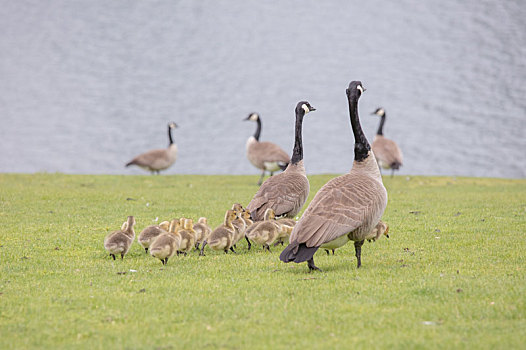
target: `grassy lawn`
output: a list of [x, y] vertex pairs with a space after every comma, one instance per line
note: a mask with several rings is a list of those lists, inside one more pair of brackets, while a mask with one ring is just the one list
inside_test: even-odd
[[[160, 261], [148, 256], [136, 242], [124, 260], [113, 261], [105, 252], [102, 241], [108, 232], [119, 228], [128, 215], [136, 216], [136, 233], [153, 222], [183, 216], [197, 218], [204, 215], [214, 227], [220, 223], [226, 211], [235, 201], [247, 205], [257, 189], [257, 176], [94, 176], [50, 174], [0, 174], [0, 348], [176, 349], [180, 348], [285, 349], [414, 348], [519, 349], [526, 343], [526, 180], [432, 177], [385, 177], [384, 182], [389, 194], [389, 202], [383, 218], [390, 226], [390, 238], [364, 244], [362, 252], [363, 267], [357, 270], [353, 244], [348, 244], [330, 257], [320, 250], [315, 256], [316, 263], [324, 273], [309, 273], [306, 264], [282, 264], [278, 258], [281, 248], [274, 248], [270, 254], [258, 247], [248, 252], [243, 241], [237, 255], [206, 251], [207, 256], [199, 258], [196, 251], [186, 257], [173, 257], [163, 269]], [[319, 188], [333, 175], [311, 176], [311, 199]]]

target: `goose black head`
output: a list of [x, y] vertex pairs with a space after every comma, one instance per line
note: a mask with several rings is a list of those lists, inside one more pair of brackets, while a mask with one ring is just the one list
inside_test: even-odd
[[306, 101], [299, 101], [296, 107], [296, 112], [303, 111], [305, 115], [306, 114], [312, 111], [315, 111], [316, 109], [310, 105], [310, 103]]
[[349, 85], [349, 86], [346, 90], [346, 91], [348, 98], [355, 97], [355, 98], [359, 98], [363, 92], [367, 91], [366, 90], [363, 86], [361, 82], [362, 81], [352, 81]]
[[377, 115], [381, 117], [385, 115], [385, 110], [381, 107], [380, 107], [375, 110], [375, 111], [370, 114], [375, 115]]
[[260, 118], [258, 113], [250, 113], [247, 118], [244, 118], [243, 121], [258, 121], [259, 119]]

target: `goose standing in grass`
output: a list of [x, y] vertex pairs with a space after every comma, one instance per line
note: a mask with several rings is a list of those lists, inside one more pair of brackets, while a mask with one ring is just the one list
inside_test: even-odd
[[144, 248], [146, 253], [148, 253], [148, 249], [154, 239], [162, 233], [167, 232], [169, 229], [170, 221], [164, 221], [157, 225], [152, 225], [145, 228], [141, 231], [138, 237], [138, 241], [140, 245]]
[[172, 133], [172, 129], [177, 128], [177, 124], [171, 121], [168, 125], [168, 130], [169, 144], [168, 148], [164, 149], [156, 149], [148, 151], [137, 156], [127, 163], [126, 166], [135, 165], [150, 171], [152, 174], [156, 172], [157, 174], [173, 165], [176, 160], [177, 154], [177, 145], [173, 142]]
[[[388, 231], [389, 233], [389, 226], [381, 220], [380, 220], [369, 236], [370, 238], [367, 239], [369, 242], [378, 240], [383, 234], [389, 239]], [[329, 251], [332, 251], [332, 255], [335, 255], [335, 250], [342, 246], [337, 244], [341, 244], [343, 245], [347, 242], [343, 241], [334, 240], [336, 241], [327, 243], [321, 246], [321, 248], [324, 248], [327, 254], [330, 255]]]
[[180, 226], [179, 221], [174, 219], [170, 223], [169, 231], [161, 234], [156, 238], [150, 246], [150, 255], [161, 260], [163, 265], [166, 265], [169, 258], [170, 258], [179, 250], [181, 242], [181, 237], [178, 232]]
[[199, 250], [199, 247], [203, 242], [209, 235], [211, 232], [211, 230], [208, 224], [207, 219], [206, 217], [200, 217], [197, 223], [195, 223], [193, 228], [196, 233], [196, 239], [195, 248]]
[[387, 205], [387, 192], [383, 184], [380, 172], [374, 155], [360, 125], [358, 110], [358, 100], [365, 90], [360, 81], [352, 81], [346, 91], [348, 100], [350, 119], [355, 141], [353, 166], [349, 173], [335, 178], [326, 183], [316, 194], [301, 218], [295, 226], [290, 237], [290, 244], [281, 252], [280, 259], [287, 263], [293, 261], [297, 263], [307, 261], [309, 270], [319, 270], [314, 263], [313, 256], [320, 246], [330, 244], [336, 244], [340, 246], [350, 241], [354, 241], [358, 267], [361, 267], [361, 248], [365, 239], [372, 238], [371, 233], [379, 221]]
[[186, 256], [191, 249], [195, 247], [195, 243], [196, 241], [195, 236], [196, 234], [193, 228], [193, 219], [185, 219], [182, 228], [177, 232], [181, 237], [181, 242], [177, 254], [181, 253]]
[[105, 237], [104, 244], [105, 249], [107, 250], [109, 254], [115, 261], [116, 255], [120, 254], [122, 260], [125, 254], [126, 255], [130, 248], [134, 240], [135, 236], [134, 228], [135, 220], [133, 216], [128, 216], [127, 221], [123, 223], [120, 230], [112, 232]]
[[235, 233], [235, 229], [232, 223], [236, 218], [237, 214], [232, 210], [226, 211], [224, 220], [223, 224], [214, 229], [209, 236], [203, 243], [200, 253], [201, 256], [204, 256], [204, 249], [207, 244], [214, 250], [222, 250], [227, 254], [229, 249], [235, 253], [234, 249], [232, 247]]
[[378, 108], [371, 114], [380, 116], [381, 120], [372, 144], [372, 150], [380, 168], [388, 169], [392, 170], [391, 176], [393, 176], [395, 170], [399, 170], [403, 163], [403, 156], [401, 151], [397, 144], [394, 141], [383, 136], [383, 127], [385, 122], [386, 116], [385, 110], [382, 108]]
[[261, 185], [266, 171], [270, 172], [271, 177], [275, 171], [287, 169], [286, 168], [290, 160], [288, 155], [282, 148], [275, 144], [270, 142], [260, 142], [259, 140], [261, 132], [261, 119], [258, 113], [251, 113], [248, 117], [242, 120], [254, 121], [258, 124], [254, 135], [248, 138], [246, 145], [247, 158], [254, 166], [263, 171], [257, 185]]
[[261, 221], [267, 208], [272, 208], [277, 216], [282, 216], [293, 217], [300, 211], [308, 196], [309, 192], [309, 182], [306, 175], [303, 159], [302, 126], [304, 117], [307, 113], [317, 110], [306, 101], [300, 101], [295, 108], [295, 142], [291, 161], [284, 172], [269, 178], [263, 183], [247, 207], [254, 221]]

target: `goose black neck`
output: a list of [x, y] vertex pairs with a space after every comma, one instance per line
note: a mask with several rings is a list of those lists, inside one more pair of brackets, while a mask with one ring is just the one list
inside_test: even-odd
[[380, 123], [377, 131], [377, 135], [383, 135], [383, 128], [385, 121], [386, 116], [385, 113], [381, 116], [381, 118]]
[[169, 145], [172, 145], [173, 143], [172, 132], [171, 134], [172, 129], [169, 125], [168, 127], [168, 133], [169, 141]]
[[370, 150], [370, 146], [364, 134], [360, 124], [358, 112], [358, 96], [355, 95], [348, 98], [349, 110], [351, 124], [355, 140], [354, 152], [355, 154], [355, 161], [359, 162], [364, 160], [368, 157], [368, 153]]
[[256, 121], [257, 123], [257, 127], [255, 132], [254, 135], [253, 135], [256, 140], [259, 141], [261, 130], [262, 125], [259, 117]]
[[300, 110], [296, 110], [295, 134], [295, 142], [293, 150], [293, 154], [291, 160], [291, 164], [295, 164], [302, 160], [303, 158], [302, 134], [302, 128], [303, 118], [306, 112], [302, 109], [298, 109]]

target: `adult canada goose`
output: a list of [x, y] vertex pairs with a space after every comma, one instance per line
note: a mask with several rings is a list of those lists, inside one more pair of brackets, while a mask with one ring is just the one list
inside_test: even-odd
[[403, 156], [401, 151], [397, 144], [394, 141], [383, 136], [383, 127], [385, 122], [386, 116], [385, 110], [382, 108], [378, 108], [371, 114], [380, 116], [381, 120], [372, 144], [372, 150], [378, 163], [379, 167], [392, 170], [391, 176], [393, 176], [395, 170], [399, 170], [403, 163]]
[[205, 217], [200, 217], [197, 223], [195, 223], [193, 228], [196, 233], [196, 239], [195, 248], [199, 250], [199, 245], [208, 237], [211, 232], [211, 230], [207, 222], [207, 218]]
[[158, 175], [162, 169], [163, 171], [173, 165], [176, 160], [177, 154], [177, 145], [173, 142], [172, 133], [172, 129], [177, 128], [177, 124], [174, 122], [170, 122], [168, 125], [168, 130], [169, 144], [168, 148], [164, 149], [156, 149], [148, 151], [137, 156], [125, 165], [127, 167], [131, 165], [136, 165], [152, 172], [152, 175], [155, 171]]
[[303, 159], [302, 130], [303, 117], [308, 113], [317, 110], [306, 101], [300, 101], [295, 108], [296, 121], [295, 119], [295, 142], [291, 161], [284, 172], [269, 178], [263, 183], [247, 207], [254, 221], [261, 221], [267, 208], [272, 208], [277, 216], [282, 216], [293, 217], [300, 211], [308, 196], [309, 192], [309, 182], [306, 175]]
[[180, 228], [179, 220], [174, 219], [170, 223], [169, 231], [163, 233], [156, 238], [150, 246], [150, 254], [154, 257], [160, 259], [163, 265], [166, 265], [169, 258], [171, 257], [179, 250], [181, 242], [181, 237], [178, 232]]
[[320, 246], [338, 241], [338, 245], [342, 245], [350, 240], [354, 241], [358, 267], [361, 267], [361, 247], [381, 218], [387, 204], [387, 193], [382, 181], [381, 175], [373, 153], [360, 125], [358, 110], [358, 100], [365, 90], [360, 81], [352, 81], [346, 91], [348, 99], [350, 118], [355, 141], [353, 166], [349, 173], [335, 178], [326, 183], [316, 194], [301, 218], [295, 226], [290, 237], [290, 244], [281, 252], [280, 259], [285, 262], [293, 261], [297, 263], [307, 261], [310, 270], [320, 270], [314, 265], [313, 255]]
[[254, 121], [257, 122], [257, 127], [254, 135], [248, 138], [246, 145], [247, 158], [254, 166], [263, 171], [257, 185], [261, 185], [266, 171], [270, 172], [271, 177], [275, 171], [276, 171], [285, 169], [290, 161], [288, 154], [276, 144], [269, 142], [260, 142], [259, 140], [261, 132], [261, 119], [258, 113], [251, 113], [248, 117], [242, 120]]
[[162, 233], [167, 232], [169, 229], [170, 221], [163, 221], [158, 225], [154, 225], [148, 226], [141, 231], [138, 237], [138, 241], [140, 245], [144, 248], [146, 253], [148, 253], [148, 249], [154, 239]]
[[133, 216], [128, 216], [127, 221], [123, 223], [120, 230], [112, 232], [105, 237], [104, 244], [105, 249], [106, 249], [111, 257], [115, 260], [116, 258], [116, 254], [120, 254], [122, 259], [129, 250], [133, 242], [135, 237], [135, 233], [133, 227], [135, 224], [135, 220]]
[[[389, 239], [388, 231], [389, 233], [389, 226], [381, 220], [380, 220], [373, 230], [369, 236], [368, 241], [375, 241], [384, 235]], [[345, 244], [347, 242], [340, 240], [341, 241], [335, 240], [335, 241], [327, 243], [321, 246], [321, 248], [324, 248], [328, 256], [329, 254], [329, 250], [331, 250], [333, 255], [334, 255], [336, 249], [341, 247], [339, 243]]]
[[232, 243], [234, 239], [235, 229], [233, 225], [232, 226], [232, 221], [236, 219], [237, 215], [233, 210], [226, 211], [224, 220], [223, 224], [214, 229], [209, 236], [203, 243], [200, 253], [201, 256], [204, 256], [204, 249], [207, 244], [214, 250], [223, 250], [226, 254], [230, 248], [230, 250], [235, 253], [234, 249], [232, 247]]

